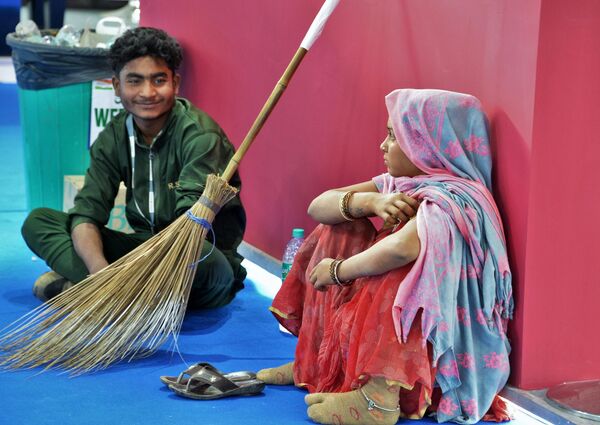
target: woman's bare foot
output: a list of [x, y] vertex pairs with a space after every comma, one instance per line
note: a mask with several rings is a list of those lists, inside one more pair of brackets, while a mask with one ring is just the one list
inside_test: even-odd
[[293, 374], [293, 362], [290, 362], [281, 366], [273, 368], [264, 369], [260, 370], [257, 374], [257, 378], [261, 380], [267, 384], [276, 385], [294, 385]]
[[[396, 424], [399, 418], [398, 402], [399, 398], [399, 386], [391, 386], [387, 385], [384, 378], [372, 378], [367, 384], [360, 389], [344, 393], [318, 393], [310, 394], [305, 397], [305, 401], [308, 406], [307, 414], [313, 421], [323, 424], [365, 425], [391, 425]], [[364, 396], [373, 401], [378, 407], [373, 406], [369, 411], [369, 403]]]

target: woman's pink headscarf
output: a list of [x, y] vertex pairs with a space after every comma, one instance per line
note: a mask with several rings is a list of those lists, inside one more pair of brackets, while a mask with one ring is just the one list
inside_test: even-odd
[[427, 174], [413, 178], [382, 175], [373, 180], [382, 193], [403, 192], [422, 201], [417, 216], [417, 226], [421, 247], [420, 253], [410, 272], [400, 286], [395, 299], [393, 312], [399, 341], [406, 337], [419, 309], [422, 309], [422, 327], [425, 338], [432, 344], [434, 365], [438, 366], [436, 380], [443, 394], [437, 414], [439, 421], [451, 420], [462, 423], [475, 423], [485, 414], [497, 392], [505, 385], [509, 371], [508, 355], [510, 348], [505, 335], [505, 321], [512, 316], [513, 305], [510, 273], [502, 224], [491, 192], [491, 161], [486, 119], [479, 101], [472, 96], [447, 91], [402, 89], [392, 92], [385, 99], [393, 129], [401, 148], [412, 162]]

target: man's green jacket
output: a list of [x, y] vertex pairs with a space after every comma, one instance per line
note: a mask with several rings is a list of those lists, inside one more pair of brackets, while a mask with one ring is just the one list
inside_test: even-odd
[[[155, 208], [154, 227], [155, 233], [165, 228], [195, 203], [204, 190], [207, 175], [213, 173], [222, 174], [234, 152], [234, 148], [219, 125], [205, 113], [183, 98], [178, 98], [162, 131], [150, 146], [144, 144], [141, 133], [136, 129], [134, 189], [132, 191], [132, 158], [126, 124], [128, 113], [124, 111], [114, 117], [91, 146], [91, 163], [86, 173], [84, 186], [76, 197], [74, 206], [69, 212], [72, 228], [83, 222], [90, 222], [100, 226], [106, 225], [121, 181], [126, 184], [126, 217], [131, 227], [137, 232], [151, 233], [149, 207], [149, 166], [151, 157], [154, 186], [154, 204]], [[212, 223], [216, 238], [216, 247], [220, 249], [231, 264], [237, 281], [241, 283], [245, 277], [245, 269], [240, 265], [242, 258], [237, 252], [237, 248], [242, 240], [246, 222], [245, 212], [238, 195], [221, 209]], [[233, 187], [242, 188], [238, 173], [229, 182]]]

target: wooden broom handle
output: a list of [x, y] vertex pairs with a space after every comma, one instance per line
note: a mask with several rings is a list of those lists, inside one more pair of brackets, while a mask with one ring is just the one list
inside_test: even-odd
[[244, 139], [234, 155], [229, 162], [226, 169], [221, 177], [226, 181], [229, 181], [237, 169], [242, 159], [269, 116], [282, 95], [303, 58], [308, 51], [301, 46], [296, 52], [294, 56], [264, 105]]

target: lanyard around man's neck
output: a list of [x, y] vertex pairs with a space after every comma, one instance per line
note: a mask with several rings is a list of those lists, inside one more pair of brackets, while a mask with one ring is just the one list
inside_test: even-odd
[[148, 156], [149, 160], [148, 205], [149, 219], [144, 215], [139, 206], [135, 197], [135, 182], [135, 163], [136, 141], [136, 133], [134, 129], [132, 115], [129, 115], [126, 120], [126, 126], [130, 145], [131, 159], [131, 191], [134, 202], [139, 214], [149, 223], [153, 234], [155, 233], [155, 197], [153, 171], [153, 156], [152, 147], [157, 138], [162, 134], [162, 130], [154, 137], [150, 146], [150, 151]]

